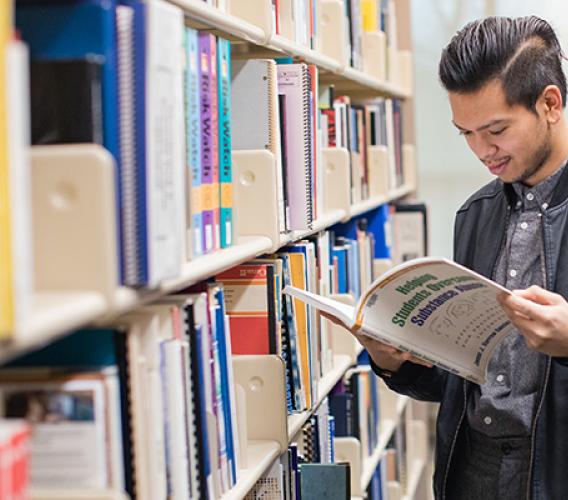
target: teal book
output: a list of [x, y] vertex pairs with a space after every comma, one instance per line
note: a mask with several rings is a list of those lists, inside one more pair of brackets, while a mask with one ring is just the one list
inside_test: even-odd
[[219, 177], [220, 199], [220, 242], [222, 248], [231, 246], [233, 238], [232, 167], [231, 154], [232, 150], [231, 137], [231, 90], [230, 77], [231, 73], [230, 62], [230, 42], [219, 37], [217, 46], [218, 80], [218, 119], [219, 141]]
[[351, 498], [350, 484], [350, 465], [346, 463], [328, 464], [310, 463], [300, 464], [300, 487], [302, 500], [348, 500]]

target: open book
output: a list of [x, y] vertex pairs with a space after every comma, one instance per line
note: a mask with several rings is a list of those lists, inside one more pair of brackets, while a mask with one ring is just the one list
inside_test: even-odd
[[357, 329], [362, 333], [458, 375], [480, 384], [485, 382], [487, 365], [495, 348], [514, 328], [495, 297], [503, 292], [510, 293], [507, 289], [476, 273], [447, 259], [426, 257], [412, 260], [396, 266], [374, 281], [362, 295], [355, 307], [344, 304], [338, 301], [289, 286], [285, 287], [283, 292], [337, 318], [350, 329]]

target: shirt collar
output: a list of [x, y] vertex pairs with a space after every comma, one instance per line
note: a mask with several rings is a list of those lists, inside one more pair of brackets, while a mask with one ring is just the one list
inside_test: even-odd
[[560, 167], [553, 174], [534, 186], [527, 186], [521, 182], [515, 182], [511, 184], [518, 197], [516, 209], [522, 207], [525, 209], [546, 206], [542, 208], [547, 207], [556, 186], [566, 166], [567, 159], [563, 161]]

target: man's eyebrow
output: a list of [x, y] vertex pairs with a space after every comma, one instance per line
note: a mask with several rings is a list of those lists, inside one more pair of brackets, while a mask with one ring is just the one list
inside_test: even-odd
[[[479, 132], [484, 130], [492, 126], [499, 124], [503, 122], [507, 122], [510, 120], [503, 118], [499, 119], [496, 119], [489, 122], [477, 128], [476, 131]], [[469, 132], [469, 130], [462, 127], [454, 121], [452, 119], [452, 122], [456, 128], [458, 128], [460, 131]]]

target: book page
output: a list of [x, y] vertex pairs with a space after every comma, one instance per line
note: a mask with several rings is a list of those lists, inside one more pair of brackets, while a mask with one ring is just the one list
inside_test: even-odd
[[478, 383], [484, 382], [486, 366], [496, 345], [512, 331], [513, 327], [496, 299], [497, 295], [507, 290], [487, 279], [455, 263], [441, 259], [417, 259], [410, 264], [401, 266], [374, 285], [360, 303], [357, 322], [365, 334], [382, 339], [402, 350], [409, 351], [416, 356]]
[[284, 293], [301, 300], [306, 303], [337, 318], [348, 327], [351, 328], [354, 322], [355, 311], [354, 307], [336, 300], [309, 292], [309, 291], [290, 286], [286, 286], [283, 290]]

